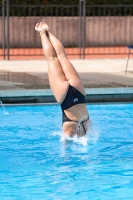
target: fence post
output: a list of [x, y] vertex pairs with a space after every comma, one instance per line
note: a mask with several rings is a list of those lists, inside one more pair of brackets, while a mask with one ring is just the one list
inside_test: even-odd
[[[9, 29], [9, 0], [2, 0], [2, 19], [3, 17], [2, 21], [3, 25], [2, 30], [3, 28], [3, 35], [2, 33], [3, 37], [3, 55], [5, 61], [6, 57], [7, 56], [8, 61], [10, 58], [10, 44]], [[6, 14], [5, 16], [5, 12], [6, 10]], [[6, 50], [7, 48], [7, 52]]]
[[5, 2], [6, 1], [2, 0], [2, 30], [4, 31], [2, 31], [3, 45], [3, 57], [5, 61]]
[[86, 34], [86, 0], [79, 0], [79, 45], [80, 57], [81, 59], [85, 59], [85, 50]]
[[9, 27], [9, 18], [10, 20], [9, 15], [9, 0], [7, 0], [7, 58], [9, 61], [10, 57], [10, 40]]

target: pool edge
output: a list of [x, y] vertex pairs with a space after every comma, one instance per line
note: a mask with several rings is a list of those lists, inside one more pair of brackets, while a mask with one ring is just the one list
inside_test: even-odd
[[[56, 100], [52, 93], [50, 89], [44, 89], [34, 90], [27, 89], [23, 90], [10, 90], [0, 91], [0, 101], [1, 101], [5, 104], [9, 104], [34, 103], [56, 103]], [[86, 102], [88, 103], [92, 103], [111, 102], [133, 102], [133, 87], [123, 87], [119, 88], [86, 88]]]

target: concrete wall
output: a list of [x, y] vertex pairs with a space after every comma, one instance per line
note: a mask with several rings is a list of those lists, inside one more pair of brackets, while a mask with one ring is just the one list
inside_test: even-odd
[[[40, 37], [38, 33], [34, 31], [34, 27], [36, 23], [42, 21], [46, 21], [49, 25], [52, 32], [62, 41], [65, 46], [79, 46], [79, 17], [10, 17], [10, 47], [15, 47], [13, 48], [20, 47], [30, 48], [37, 47], [41, 47]], [[133, 17], [127, 16], [129, 17], [86, 17], [86, 46], [122, 46], [129, 45], [133, 44]], [[1, 48], [3, 43], [2, 34], [2, 19], [0, 16], [0, 46]]]

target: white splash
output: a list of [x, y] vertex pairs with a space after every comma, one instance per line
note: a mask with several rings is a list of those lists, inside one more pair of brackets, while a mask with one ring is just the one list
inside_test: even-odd
[[95, 127], [91, 128], [87, 133], [88, 137], [88, 139], [90, 143], [95, 145], [97, 142], [99, 138], [100, 134], [100, 130]]
[[81, 145], [86, 146], [90, 144], [94, 145], [96, 144], [98, 140], [100, 135], [100, 131], [93, 128], [94, 129], [90, 128], [87, 132], [88, 133], [84, 136], [80, 137], [76, 135], [72, 137], [70, 137], [66, 135], [61, 131], [56, 131], [52, 133], [52, 136], [59, 136], [61, 142], [63, 143], [67, 142], [71, 142], [76, 143]]
[[4, 106], [1, 100], [0, 103], [3, 109], [4, 113], [4, 115], [9, 115], [8, 111], [7, 113]]
[[63, 135], [63, 137], [62, 135], [60, 140], [61, 142], [72, 141], [72, 142], [80, 144], [84, 146], [87, 146], [88, 142], [88, 138], [85, 136], [79, 137], [76, 135], [72, 137], [67, 136]]

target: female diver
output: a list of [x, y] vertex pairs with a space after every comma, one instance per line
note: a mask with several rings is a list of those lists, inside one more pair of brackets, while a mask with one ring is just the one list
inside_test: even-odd
[[48, 65], [48, 75], [51, 89], [57, 101], [61, 106], [63, 116], [62, 120], [63, 126], [63, 131], [66, 137], [67, 136], [72, 137], [76, 135], [80, 137], [85, 135], [89, 127], [90, 123], [88, 111], [86, 107], [85, 92], [83, 85], [79, 76], [75, 69], [68, 59], [65, 52], [64, 48], [61, 42], [51, 33], [47, 24], [43, 22], [41, 22], [36, 24], [35, 29], [37, 31], [40, 33], [42, 45], [45, 57], [46, 57]]

